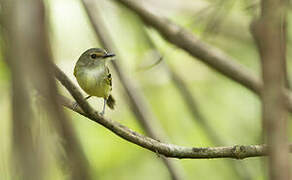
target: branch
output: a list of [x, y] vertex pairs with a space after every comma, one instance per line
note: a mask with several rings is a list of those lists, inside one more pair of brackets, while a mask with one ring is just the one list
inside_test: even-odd
[[286, 85], [286, 48], [286, 26], [287, 10], [288, 0], [262, 0], [261, 7], [261, 17], [253, 23], [253, 34], [258, 46], [259, 52], [261, 57], [264, 85], [264, 89], [262, 93], [263, 125], [264, 123], [265, 137], [269, 146], [269, 152], [271, 156], [269, 158], [269, 169], [270, 179], [275, 180], [283, 180], [290, 179], [289, 172], [290, 160], [289, 162], [288, 136], [287, 138], [288, 125], [287, 121], [288, 117], [288, 112], [283, 91]]
[[197, 58], [226, 76], [236, 81], [255, 92], [259, 93], [262, 86], [261, 80], [252, 72], [248, 69], [243, 66], [227, 55], [218, 49], [200, 40], [190, 32], [182, 27], [177, 25], [168, 19], [157, 15], [145, 8], [136, 1], [130, 0], [117, 0], [121, 3], [128, 8], [133, 11], [148, 25], [156, 29], [160, 34], [164, 38], [171, 43], [181, 48], [193, 56]]
[[[227, 77], [237, 82], [259, 95], [260, 95], [261, 91], [263, 88], [263, 84], [262, 80], [258, 77], [251, 71], [240, 64], [234, 59], [230, 57], [220, 50], [200, 40], [190, 32], [174, 23], [168, 19], [157, 15], [148, 10], [136, 1], [130, 0], [116, 0], [133, 11], [148, 25], [156, 29], [164, 39], [184, 50], [194, 57], [221, 73]], [[285, 92], [285, 100], [288, 106], [290, 111], [292, 112], [292, 95], [291, 91], [287, 90]]]
[[[84, 115], [91, 120], [103, 126], [117, 135], [122, 138], [132, 143], [156, 153], [163, 155], [166, 157], [184, 159], [198, 159], [221, 158], [225, 158], [242, 159], [251, 157], [267, 156], [267, 145], [240, 145], [221, 147], [207, 147], [203, 148], [195, 147], [187, 147], [164, 143], [159, 141], [142, 135], [113, 120], [104, 118], [100, 116], [98, 112], [93, 109], [84, 98], [81, 93], [78, 89], [69, 79], [57, 66], [53, 65], [55, 70], [55, 76], [70, 93], [74, 98], [80, 106], [83, 112], [85, 112], [80, 114]], [[70, 100], [66, 99], [63, 105], [73, 110], [74, 110], [73, 106], [74, 102], [69, 103]], [[290, 152], [292, 152], [292, 145], [290, 145]]]

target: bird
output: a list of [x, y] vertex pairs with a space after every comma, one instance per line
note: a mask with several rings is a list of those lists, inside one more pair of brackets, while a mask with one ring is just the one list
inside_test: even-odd
[[82, 53], [75, 65], [74, 70], [74, 75], [79, 85], [88, 95], [85, 99], [86, 100], [93, 96], [103, 98], [103, 108], [100, 114], [102, 117], [105, 113], [106, 105], [111, 109], [114, 109], [115, 104], [115, 100], [111, 94], [112, 88], [112, 76], [109, 69], [107, 65], [108, 60], [110, 60], [116, 55], [113, 53], [109, 53], [105, 50], [100, 48], [91, 48]]

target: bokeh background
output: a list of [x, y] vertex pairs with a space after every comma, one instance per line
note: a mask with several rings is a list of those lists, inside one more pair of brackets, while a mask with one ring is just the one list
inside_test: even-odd
[[[108, 31], [119, 52], [119, 57], [115, 59], [130, 79], [144, 96], [160, 126], [166, 134], [170, 143], [185, 146], [205, 147], [219, 145], [224, 146], [257, 144], [261, 143], [261, 111], [259, 98], [247, 89], [210, 68], [185, 52], [164, 40], [155, 30], [146, 26], [132, 11], [112, 1], [97, 0], [95, 4], [100, 13]], [[169, 19], [192, 32], [200, 39], [220, 49], [260, 76], [260, 63], [256, 47], [248, 28], [258, 8], [258, 4], [253, 1], [211, 0], [148, 0], [141, 3], [152, 11]], [[97, 179], [108, 180], [116, 179], [123, 180], [143, 180], [154, 179], [165, 180], [170, 179], [169, 173], [157, 155], [122, 139], [103, 127], [65, 108], [66, 113], [71, 119], [74, 129], [89, 161], [91, 174]], [[79, 0], [47, 0], [46, 4], [49, 27], [51, 46], [55, 63], [77, 84], [73, 74], [73, 68], [81, 53], [89, 48], [102, 46], [98, 41], [83, 7]], [[265, 170], [263, 166], [263, 158], [249, 158], [244, 160], [225, 160], [221, 159], [203, 160], [173, 160], [181, 169], [184, 179], [242, 179], [228, 163], [240, 164], [239, 170], [252, 179], [258, 180], [265, 179]], [[11, 134], [10, 73], [4, 61], [0, 61], [0, 180], [12, 179], [9, 172], [11, 145]], [[118, 102], [115, 111], [107, 109], [106, 116], [125, 125], [130, 128], [141, 133], [145, 134], [130, 108], [123, 88], [114, 70], [110, 67], [113, 72], [113, 94]], [[168, 68], [174, 70], [186, 84], [197, 104], [197, 108], [217, 136], [222, 140], [222, 144], [215, 144], [210, 140], [209, 135], [189, 110], [176, 85], [170, 76]], [[36, 115], [40, 121], [35, 128], [35, 135], [48, 136], [48, 147], [53, 148], [53, 144], [49, 139], [55, 137], [41, 120], [47, 118], [35, 104], [34, 109]], [[62, 174], [54, 164], [53, 159], [47, 169], [51, 174], [47, 179], [66, 179], [66, 175]], [[97, 111], [102, 109], [102, 99], [92, 98], [88, 101]], [[59, 90], [68, 97], [72, 98], [63, 87], [59, 85]], [[288, 44], [288, 69], [291, 55]], [[151, 66], [162, 58], [161, 62]]]

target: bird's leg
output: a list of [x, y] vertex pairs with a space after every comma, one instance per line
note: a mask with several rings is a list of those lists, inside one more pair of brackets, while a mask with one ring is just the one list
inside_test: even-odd
[[[77, 101], [76, 103], [75, 101], [73, 104], [73, 110], [77, 110], [76, 109], [78, 105]], [[90, 98], [91, 97], [93, 96], [88, 96], [83, 99], [86, 100]]]
[[85, 97], [84, 100], [86, 100], [90, 98], [91, 97], [93, 96], [88, 95], [90, 96]]
[[106, 103], [107, 99], [105, 97], [104, 100], [103, 108], [102, 112], [100, 114], [102, 117], [105, 113]]

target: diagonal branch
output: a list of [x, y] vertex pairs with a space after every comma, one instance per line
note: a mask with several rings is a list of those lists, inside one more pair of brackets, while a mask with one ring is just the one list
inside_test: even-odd
[[133, 11], [148, 25], [154, 28], [159, 32], [162, 37], [171, 43], [184, 50], [194, 57], [197, 58], [216, 70], [221, 73], [257, 93], [259, 93], [262, 86], [262, 81], [251, 71], [240, 64], [236, 62], [236, 60], [229, 56], [224, 53], [218, 49], [202, 41], [191, 32], [178, 25], [174, 23], [168, 19], [160, 16], [153, 13], [149, 10], [144, 7], [136, 1], [130, 0], [117, 0], [121, 3]]
[[[155, 14], [145, 8], [140, 4], [136, 1], [130, 0], [116, 0], [133, 11], [148, 25], [154, 28], [159, 32], [162, 37], [171, 43], [184, 50], [194, 57], [221, 73], [227, 77], [239, 83], [245, 87], [260, 95], [261, 91], [263, 87], [263, 83], [261, 79], [248, 69], [240, 64], [234, 59], [230, 57], [220, 50], [204, 42], [199, 40], [196, 36], [182, 27], [174, 23], [168, 19]], [[292, 95], [291, 91], [287, 90], [284, 93], [286, 102], [288, 106], [290, 111], [292, 111]]]
[[[172, 158], [187, 159], [198, 159], [221, 158], [225, 158], [242, 159], [250, 157], [267, 156], [267, 145], [240, 145], [221, 147], [205, 147], [201, 148], [197, 147], [188, 147], [180, 146], [172, 144], [163, 143], [159, 141], [142, 135], [136, 132], [117, 122], [100, 116], [97, 111], [94, 110], [83, 97], [81, 93], [78, 89], [69, 79], [57, 66], [53, 65], [55, 72], [55, 76], [70, 93], [74, 98], [80, 106], [84, 113], [80, 114], [84, 115], [91, 120], [103, 126], [117, 135], [122, 138], [132, 143], [156, 153]], [[70, 109], [74, 110], [73, 106], [74, 102], [67, 99], [62, 104]], [[292, 143], [289, 147], [290, 152], [292, 152]]]

